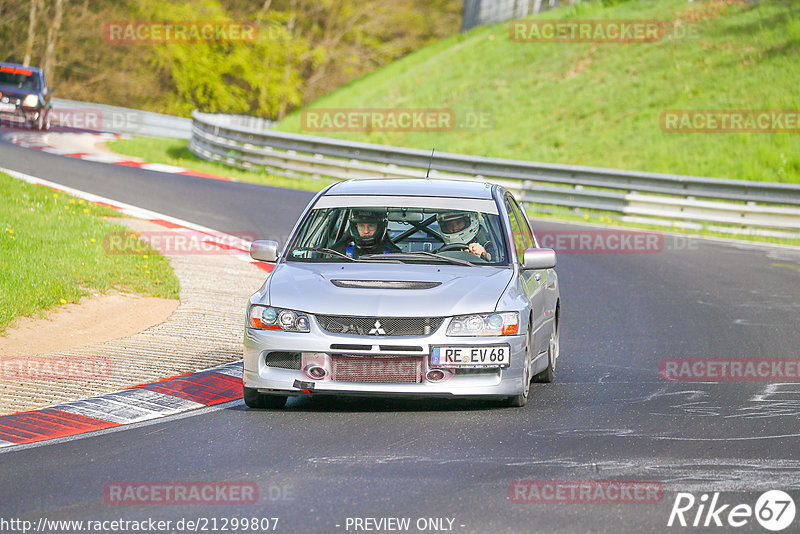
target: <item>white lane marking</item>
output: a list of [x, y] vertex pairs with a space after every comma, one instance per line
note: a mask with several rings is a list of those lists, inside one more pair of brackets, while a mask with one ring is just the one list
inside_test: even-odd
[[41, 149], [41, 151], [58, 155], [70, 154], [71, 153], [76, 153], [76, 148], [69, 148], [46, 147]]
[[159, 172], [170, 173], [174, 173], [183, 172], [189, 170], [184, 168], [165, 164], [155, 163], [147, 163], [140, 166], [140, 168], [147, 170]]
[[52, 407], [59, 410], [119, 424], [128, 424], [162, 417], [201, 407], [205, 405], [177, 397], [144, 389], [126, 390], [84, 400], [65, 403]]
[[2, 440], [0, 440], [0, 448], [16, 445], [15, 443], [10, 442]]
[[95, 154], [97, 155], [85, 155], [80, 158], [84, 160], [105, 163], [116, 163], [124, 161], [129, 161], [129, 157], [128, 159], [117, 156], [109, 155]]

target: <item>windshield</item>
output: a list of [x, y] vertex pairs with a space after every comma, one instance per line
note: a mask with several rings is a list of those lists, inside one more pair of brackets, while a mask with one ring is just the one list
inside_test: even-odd
[[37, 91], [39, 90], [37, 78], [31, 70], [9, 67], [0, 67], [0, 85], [33, 91]]
[[305, 219], [288, 251], [287, 261], [322, 262], [350, 262], [355, 261], [469, 265], [508, 265], [508, 255], [499, 215], [465, 210], [383, 206], [314, 208]]

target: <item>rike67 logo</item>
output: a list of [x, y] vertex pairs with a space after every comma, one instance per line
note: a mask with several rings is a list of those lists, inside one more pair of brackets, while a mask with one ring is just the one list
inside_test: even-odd
[[691, 493], [679, 492], [676, 496], [667, 524], [668, 528], [672, 526], [713, 527], [737, 528], [747, 525], [754, 517], [761, 527], [773, 532], [782, 531], [791, 525], [795, 518], [796, 509], [794, 501], [790, 495], [780, 490], [771, 490], [762, 494], [757, 500], [754, 507], [743, 503], [733, 505], [729, 503], [723, 503], [720, 499], [720, 493], [716, 492], [710, 497], [705, 492], [698, 499]]

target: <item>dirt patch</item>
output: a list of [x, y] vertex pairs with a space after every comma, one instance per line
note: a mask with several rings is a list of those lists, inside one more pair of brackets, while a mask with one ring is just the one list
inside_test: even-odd
[[42, 319], [22, 317], [0, 337], [0, 356], [9, 357], [26, 356], [45, 352], [58, 351], [129, 336], [166, 321], [179, 305], [178, 299], [166, 299], [117, 293], [85, 297], [77, 304], [64, 305], [48, 313], [47, 317]]

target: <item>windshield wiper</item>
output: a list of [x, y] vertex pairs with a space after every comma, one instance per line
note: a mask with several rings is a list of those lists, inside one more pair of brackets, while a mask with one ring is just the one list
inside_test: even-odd
[[356, 262], [365, 261], [365, 262], [376, 261], [370, 257], [376, 255], [365, 255], [360, 257], [356, 259], [333, 249], [324, 247], [299, 247], [293, 249], [292, 252], [299, 251], [306, 251], [322, 253], [346, 259], [352, 262]]
[[426, 251], [415, 251], [413, 252], [387, 253], [383, 254], [371, 254], [363, 256], [361, 258], [374, 259], [386, 258], [389, 259], [416, 259], [421, 256], [451, 263], [458, 265], [469, 266], [475, 266], [477, 265], [466, 260], [449, 257]]

